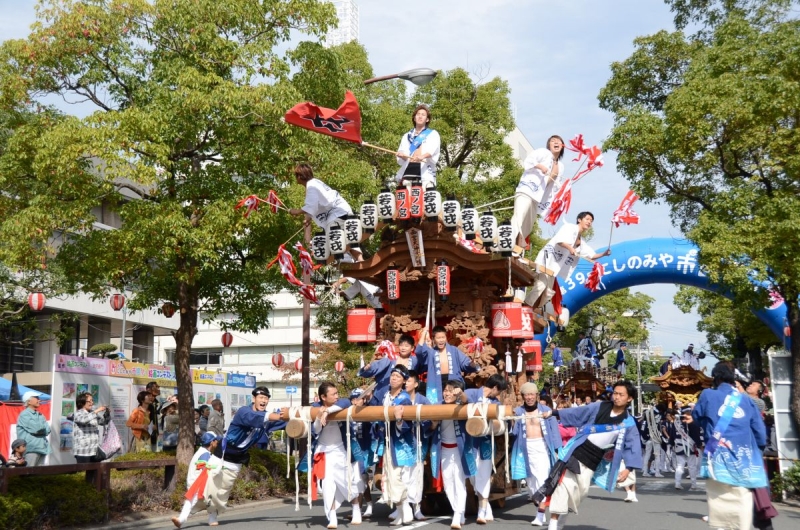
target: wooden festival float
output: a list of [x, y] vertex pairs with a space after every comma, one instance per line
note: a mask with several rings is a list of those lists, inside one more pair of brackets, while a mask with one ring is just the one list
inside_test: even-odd
[[551, 393], [563, 396], [568, 395], [582, 401], [589, 395], [594, 401], [605, 391], [608, 386], [613, 384], [621, 378], [619, 372], [613, 368], [599, 367], [593, 366], [591, 361], [582, 364], [577, 361], [563, 367], [558, 373], [550, 376], [547, 380], [551, 385]]
[[[348, 341], [364, 344], [387, 340], [395, 343], [404, 332], [424, 341], [422, 330], [439, 324], [447, 329], [449, 343], [456, 346], [480, 366], [479, 372], [464, 376], [468, 387], [478, 387], [493, 374], [505, 374], [510, 384], [505, 402], [507, 417], [520, 402], [519, 387], [530, 379], [537, 379], [542, 367], [542, 345], [533, 339], [535, 334], [543, 332], [550, 316], [533, 310], [514, 297], [515, 290], [530, 286], [535, 278], [534, 263], [511, 254], [514, 249], [510, 221], [499, 222], [488, 207], [481, 212], [468, 201], [461, 204], [452, 198], [443, 201], [435, 187], [424, 190], [418, 182], [408, 187], [398, 187], [394, 193], [384, 188], [375, 202], [365, 201], [358, 214], [331, 226], [327, 235], [321, 231], [312, 238], [310, 252], [318, 263], [329, 263], [343, 256], [347, 246], [356, 247], [371, 234], [381, 238], [378, 250], [364, 262], [339, 264], [343, 276], [381, 287], [379, 298], [384, 310], [362, 306], [348, 310]], [[497, 473], [493, 475], [491, 500], [502, 506], [506, 497], [518, 491], [518, 484], [505, 478], [506, 449], [503, 436], [498, 436], [495, 443]], [[458, 409], [458, 416], [453, 415], [454, 406], [432, 406], [422, 410], [421, 419], [455, 419], [466, 414], [465, 406]], [[384, 421], [384, 407], [363, 407], [352, 412], [352, 420]], [[487, 422], [468, 420], [467, 430], [480, 432]], [[476, 506], [475, 495], [469, 495], [468, 511]], [[428, 502], [435, 502], [435, 491], [426, 491]], [[298, 424], [296, 436], [305, 433]], [[426, 488], [430, 489], [433, 481], [426, 479]], [[430, 477], [430, 468], [426, 463], [426, 477]], [[337, 420], [333, 413], [328, 420]]]
[[702, 371], [694, 369], [690, 366], [683, 364], [674, 369], [671, 364], [669, 369], [665, 374], [651, 377], [651, 382], [659, 386], [660, 390], [656, 397], [657, 403], [666, 405], [669, 409], [674, 407], [677, 400], [684, 405], [696, 403], [702, 390], [712, 387], [713, 379]]

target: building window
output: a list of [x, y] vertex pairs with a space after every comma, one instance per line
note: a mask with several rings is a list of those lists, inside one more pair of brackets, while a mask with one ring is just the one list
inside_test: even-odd
[[34, 370], [34, 355], [33, 342], [25, 340], [26, 336], [24, 331], [13, 331], [8, 333], [3, 333], [3, 337], [8, 340], [0, 339], [0, 368], [4, 373], [17, 372], [29, 372]]

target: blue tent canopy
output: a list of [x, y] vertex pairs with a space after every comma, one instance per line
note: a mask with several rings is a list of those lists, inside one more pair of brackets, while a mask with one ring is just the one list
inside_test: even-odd
[[[11, 381], [4, 378], [0, 376], [0, 401], [8, 401], [10, 397], [11, 385]], [[20, 396], [24, 395], [26, 392], [31, 391], [35, 392], [39, 394], [41, 400], [51, 400], [51, 395], [40, 392], [20, 384], [18, 385]]]

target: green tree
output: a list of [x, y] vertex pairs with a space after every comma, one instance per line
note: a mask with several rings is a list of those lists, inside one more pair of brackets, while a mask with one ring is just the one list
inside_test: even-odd
[[[800, 106], [798, 51], [800, 47], [800, 23], [779, 10], [763, 18], [746, 9], [724, 9], [719, 17], [703, 27], [706, 34], [694, 37], [664, 32], [636, 39], [634, 52], [626, 61], [612, 65], [612, 77], [599, 96], [601, 106], [614, 114], [615, 126], [604, 148], [618, 150], [618, 168], [645, 201], [664, 200], [671, 208], [672, 219], [700, 248], [699, 259], [711, 280], [721, 284], [733, 294], [736, 304], [755, 309], [765, 307], [776, 294], [788, 301], [787, 316], [793, 337], [800, 336], [800, 312], [796, 303], [800, 294], [800, 241], [795, 235], [800, 216], [800, 159], [796, 147], [800, 138], [797, 110]], [[792, 400], [793, 416], [800, 421], [800, 343], [792, 341], [791, 350], [795, 376]], [[718, 6], [749, 6], [751, 2], [713, 2]], [[675, 2], [696, 8], [701, 2]]]
[[681, 286], [674, 299], [676, 306], [686, 314], [695, 309], [701, 317], [697, 324], [697, 330], [705, 333], [710, 349], [709, 353], [721, 360], [740, 359], [749, 354], [755, 376], [760, 378], [764, 377], [763, 359], [769, 349], [782, 345], [773, 332], [745, 306], [741, 306], [718, 294], [693, 287]]
[[571, 316], [567, 331], [558, 339], [560, 343], [571, 347], [577, 343], [581, 331], [591, 336], [596, 346], [597, 351], [601, 358], [610, 352], [616, 352], [618, 341], [626, 341], [630, 344], [646, 341], [648, 334], [645, 324], [651, 319], [650, 309], [653, 299], [642, 293], [632, 293], [626, 288], [607, 294], [596, 300]]

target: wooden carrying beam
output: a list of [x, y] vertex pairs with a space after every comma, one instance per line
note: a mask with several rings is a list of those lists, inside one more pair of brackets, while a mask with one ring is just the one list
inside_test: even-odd
[[[468, 420], [467, 404], [457, 405], [449, 405], [421, 405], [420, 419], [427, 420]], [[385, 421], [384, 406], [362, 406], [360, 407], [352, 407], [351, 420], [363, 422]], [[513, 416], [513, 407], [507, 406], [490, 404], [487, 411], [487, 419], [498, 419], [498, 409], [504, 406], [504, 417]], [[416, 420], [416, 405], [405, 405], [403, 412], [403, 420]], [[329, 413], [327, 421], [345, 421], [347, 417], [347, 409]], [[289, 408], [281, 408], [281, 420], [301, 419], [299, 417], [289, 418]], [[316, 407], [304, 407], [310, 409], [311, 420], [315, 420], [320, 409]], [[390, 420], [394, 420], [394, 407], [388, 407], [388, 413]]]

